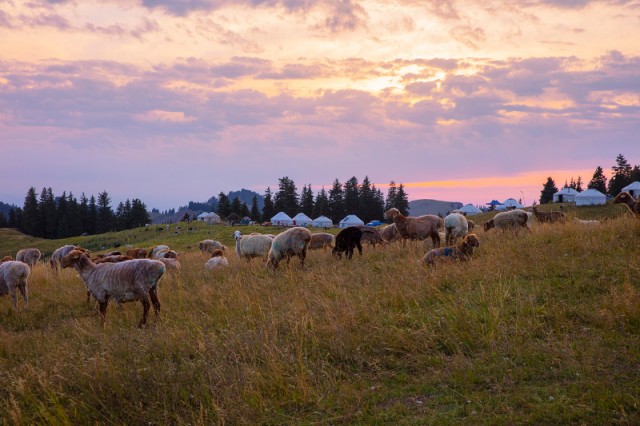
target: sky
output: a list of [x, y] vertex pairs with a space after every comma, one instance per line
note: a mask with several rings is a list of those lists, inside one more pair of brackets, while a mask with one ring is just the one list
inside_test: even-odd
[[476, 204], [513, 197], [528, 205], [538, 198], [548, 176], [560, 187], [573, 177], [588, 182], [599, 165], [609, 178], [617, 155], [622, 153], [632, 165], [640, 163], [640, 0], [363, 0], [0, 0], [0, 201], [22, 206], [29, 187], [51, 187], [55, 195], [108, 192], [114, 203], [139, 197], [149, 208], [170, 209], [243, 188], [263, 193], [267, 187], [277, 189], [279, 179], [288, 176], [300, 189], [310, 183], [314, 192], [355, 176], [361, 182], [365, 176], [386, 194], [388, 182], [403, 183], [410, 200], [427, 198]]

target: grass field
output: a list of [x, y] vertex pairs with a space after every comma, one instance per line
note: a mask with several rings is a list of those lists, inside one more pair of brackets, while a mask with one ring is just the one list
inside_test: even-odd
[[[0, 257], [30, 245], [49, 253], [65, 243], [76, 242], [97, 252], [130, 245], [145, 247], [164, 242], [181, 253], [182, 272], [165, 274], [160, 284], [161, 316], [142, 329], [135, 328], [143, 310], [139, 303], [109, 306], [104, 328], [94, 305], [86, 303], [84, 286], [73, 270], [54, 272], [42, 263], [33, 268], [29, 283], [31, 299], [28, 310], [13, 311], [9, 297], [0, 298], [0, 425], [153, 424], [640, 424], [640, 221], [623, 214], [620, 205], [570, 210], [568, 215], [584, 218], [608, 218], [599, 226], [533, 224], [532, 233], [477, 232], [481, 243], [471, 263], [441, 265], [433, 271], [417, 263], [424, 253], [423, 245], [365, 248], [364, 255], [349, 261], [332, 259], [329, 252], [310, 251], [306, 270], [301, 270], [296, 259], [273, 274], [257, 259], [249, 264], [239, 261], [232, 250], [232, 227], [181, 224], [181, 233], [149, 227], [120, 233], [55, 241], [33, 240], [9, 230], [0, 230]], [[211, 237], [229, 245], [229, 270], [210, 272], [203, 270], [206, 257], [197, 251], [198, 240]], [[242, 227], [242, 231], [275, 232], [273, 228]], [[487, 215], [473, 219], [479, 224]]]

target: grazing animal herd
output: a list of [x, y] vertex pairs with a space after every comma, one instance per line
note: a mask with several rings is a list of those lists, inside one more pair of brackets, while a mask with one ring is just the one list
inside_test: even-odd
[[[430, 241], [433, 246], [420, 261], [430, 267], [444, 261], [464, 262], [470, 260], [481, 243], [476, 233], [472, 233], [475, 224], [457, 210], [443, 218], [433, 215], [415, 217], [405, 216], [396, 208], [391, 208], [383, 215], [394, 222], [379, 229], [365, 226], [352, 226], [342, 229], [336, 236], [327, 232], [314, 233], [303, 227], [292, 227], [276, 235], [252, 233], [244, 236], [238, 229], [233, 234], [237, 258], [248, 262], [257, 257], [262, 259], [268, 269], [274, 272], [284, 259], [289, 264], [291, 257], [299, 257], [302, 269], [309, 250], [331, 248], [333, 257], [351, 259], [356, 249], [361, 257], [364, 244], [385, 246], [401, 239], [404, 248], [406, 241]], [[144, 309], [138, 327], [146, 325], [150, 306], [158, 316], [161, 307], [157, 292], [160, 280], [167, 271], [180, 271], [179, 254], [166, 245], [159, 245], [150, 249], [132, 247], [124, 253], [114, 251], [91, 258], [90, 251], [76, 245], [66, 245], [55, 250], [48, 260], [49, 267], [55, 271], [61, 268], [74, 268], [87, 289], [87, 302], [92, 297], [98, 302], [101, 320], [105, 321], [107, 305], [111, 299], [119, 303], [140, 301]], [[10, 295], [14, 309], [18, 309], [18, 292], [22, 295], [25, 309], [29, 303], [28, 280], [31, 270], [43, 257], [38, 248], [26, 248], [17, 252], [15, 261], [11, 256], [5, 256], [0, 262], [0, 295]], [[566, 223], [565, 212], [543, 212], [533, 206], [531, 213], [520, 209], [501, 212], [483, 223], [483, 230], [487, 232], [494, 228], [504, 230], [530, 230], [533, 218], [543, 224]], [[208, 257], [203, 269], [210, 271], [228, 268], [230, 264], [226, 256], [227, 247], [218, 241], [207, 239], [198, 244], [199, 250]], [[640, 200], [636, 200], [624, 191], [613, 202], [625, 204], [631, 214], [640, 219]], [[599, 225], [599, 221], [573, 218], [577, 225]], [[446, 247], [439, 247], [443, 238]]]

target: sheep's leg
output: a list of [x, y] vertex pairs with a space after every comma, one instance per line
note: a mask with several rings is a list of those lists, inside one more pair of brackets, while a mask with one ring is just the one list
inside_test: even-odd
[[139, 328], [142, 328], [146, 323], [150, 306], [149, 299], [145, 294], [142, 298], [141, 296], [141, 302], [143, 306], [143, 315], [138, 325]]
[[435, 248], [439, 248], [440, 246], [440, 237], [437, 232], [434, 234], [432, 234], [432, 241]]
[[10, 295], [12, 300], [12, 304], [13, 304], [15, 310], [17, 310], [17, 296], [15, 287], [10, 289]]
[[150, 289], [149, 294], [151, 301], [152, 305], [153, 303], [154, 311], [156, 316], [159, 316], [160, 308], [160, 303], [157, 294], [157, 289], [158, 288], [154, 287]]
[[106, 297], [104, 301], [99, 301], [99, 310], [102, 322], [104, 325], [106, 318], [106, 311], [108, 303], [108, 297]]
[[28, 305], [28, 290], [25, 285], [22, 285], [18, 287], [22, 296], [24, 303], [24, 307], [25, 309]]
[[87, 291], [87, 304], [91, 303], [90, 302], [91, 293], [88, 289]]
[[361, 241], [356, 241], [356, 246], [358, 250], [360, 256], [362, 256], [363, 251], [362, 246], [360, 242]]

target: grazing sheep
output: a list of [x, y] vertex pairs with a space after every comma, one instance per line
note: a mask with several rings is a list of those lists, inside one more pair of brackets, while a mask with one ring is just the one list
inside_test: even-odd
[[158, 258], [157, 260], [161, 261], [165, 265], [167, 270], [170, 271], [178, 271], [181, 269], [181, 265], [178, 259], [176, 258], [169, 257], [165, 257], [163, 258]]
[[143, 248], [131, 248], [133, 249], [129, 249], [126, 251], [126, 255], [131, 257], [135, 259], [140, 259], [147, 258], [148, 254], [147, 250]]
[[154, 254], [154, 259], [159, 260], [163, 258], [168, 258], [177, 259], [178, 255], [178, 253], [173, 250], [168, 249], [164, 249], [156, 252], [155, 256]]
[[369, 227], [362, 225], [358, 226], [362, 232], [361, 244], [367, 244], [371, 245], [375, 248], [377, 244], [382, 245], [387, 243], [383, 238], [378, 228], [373, 227]]
[[88, 254], [89, 251], [76, 245], [67, 245], [60, 247], [54, 251], [49, 261], [50, 267], [57, 270], [60, 265], [62, 258], [73, 250], [81, 250]]
[[205, 269], [212, 270], [222, 268], [230, 266], [228, 260], [224, 255], [224, 251], [221, 249], [214, 249], [211, 253], [211, 257], [205, 264]]
[[431, 237], [434, 247], [439, 247], [440, 243], [440, 237], [437, 231], [443, 227], [443, 219], [434, 215], [426, 215], [418, 217], [404, 217], [397, 208], [392, 208], [383, 214], [386, 219], [392, 219], [396, 226], [398, 232], [403, 241], [403, 247], [407, 239], [414, 240], [423, 240]]
[[301, 267], [304, 268], [304, 262], [309, 245], [313, 234], [307, 229], [303, 227], [295, 227], [286, 230], [276, 236], [272, 241], [271, 247], [268, 253], [268, 259], [266, 265], [268, 268], [277, 269], [280, 261], [286, 258], [288, 265], [292, 256], [298, 256], [301, 261]]
[[134, 259], [130, 256], [122, 255], [105, 255], [107, 256], [100, 257], [92, 260], [95, 264], [106, 263], [116, 263]]
[[143, 314], [138, 326], [141, 327], [146, 324], [150, 304], [149, 297], [153, 305], [155, 314], [159, 315], [160, 305], [157, 295], [157, 286], [166, 269], [165, 265], [160, 261], [145, 259], [137, 259], [124, 262], [94, 264], [82, 251], [73, 250], [63, 258], [61, 264], [63, 268], [72, 267], [76, 270], [95, 299], [99, 302], [101, 318], [104, 324], [106, 316], [106, 309], [110, 298], [114, 298], [118, 303], [140, 300], [143, 306]]
[[219, 249], [223, 251], [226, 251], [227, 247], [218, 241], [209, 239], [207, 239], [202, 241], [197, 245], [203, 254], [209, 254], [213, 253], [214, 250]]
[[157, 259], [157, 253], [164, 250], [170, 250], [169, 246], [165, 245], [159, 245], [152, 248], [152, 249], [148, 251], [148, 258], [155, 259]]
[[640, 198], [636, 199], [628, 192], [625, 191], [620, 193], [614, 198], [613, 203], [615, 204], [622, 203], [626, 205], [631, 213], [633, 213], [635, 217], [640, 218]]
[[566, 221], [566, 217], [565, 213], [561, 212], [554, 211], [546, 212], [539, 211], [537, 207], [534, 206], [532, 209], [533, 214], [539, 222], [544, 223], [556, 223], [554, 222], [565, 223]]
[[28, 297], [27, 280], [30, 273], [30, 266], [21, 261], [16, 261], [10, 260], [0, 263], [0, 296], [10, 294], [14, 308], [17, 310], [17, 295], [16, 290], [19, 290], [22, 295], [25, 309], [28, 305]]
[[468, 232], [470, 232], [475, 228], [475, 224], [472, 220], [468, 219], [467, 218], [468, 228]]
[[40, 259], [42, 255], [41, 251], [36, 248], [26, 248], [28, 249], [23, 249], [17, 252], [16, 257], [16, 261], [20, 261], [26, 263], [29, 267], [33, 267]]
[[436, 261], [439, 260], [465, 261], [470, 259], [473, 254], [474, 248], [479, 246], [480, 244], [476, 234], [469, 234], [464, 237], [462, 241], [454, 246], [443, 247], [430, 250], [421, 260], [429, 266], [435, 266]]
[[331, 254], [339, 259], [341, 259], [343, 251], [347, 259], [352, 259], [354, 248], [357, 248], [360, 255], [362, 255], [362, 248], [361, 241], [364, 232], [368, 232], [368, 229], [361, 229], [361, 227], [355, 226], [351, 226], [343, 229], [336, 235], [334, 247]]
[[266, 261], [274, 238], [268, 235], [259, 234], [241, 235], [240, 231], [236, 230], [233, 235], [236, 241], [236, 253], [240, 259], [246, 259], [247, 262], [256, 257], [261, 257]]
[[400, 236], [397, 230], [395, 223], [388, 225], [380, 229], [380, 233], [383, 239], [388, 243], [394, 242], [400, 240]]
[[318, 233], [313, 233], [309, 247], [309, 250], [320, 249], [333, 248], [335, 238], [333, 234], [320, 232]]
[[465, 235], [467, 235], [469, 226], [468, 221], [464, 215], [460, 213], [451, 213], [444, 218], [445, 238], [445, 243], [447, 247], [455, 243], [458, 238], [464, 238]]
[[483, 223], [484, 230], [485, 232], [493, 228], [508, 229], [514, 229], [525, 228], [530, 231], [532, 214], [519, 209], [515, 209], [505, 212], [501, 212], [497, 214], [491, 219]]

